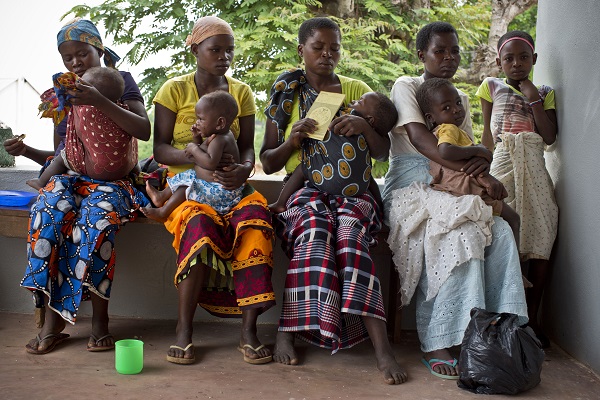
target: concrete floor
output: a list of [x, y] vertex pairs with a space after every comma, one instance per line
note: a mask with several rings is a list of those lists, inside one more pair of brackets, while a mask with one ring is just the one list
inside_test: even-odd
[[[173, 339], [175, 321], [111, 318], [111, 331], [117, 339], [138, 337], [144, 341], [144, 369], [140, 375], [119, 375], [114, 368], [114, 351], [99, 353], [88, 353], [85, 349], [90, 329], [90, 318], [81, 318], [75, 326], [68, 326], [66, 330], [71, 336], [51, 353], [43, 356], [26, 354], [24, 346], [37, 332], [34, 326], [33, 315], [0, 313], [0, 399], [73, 399], [78, 398], [145, 399], [377, 399], [390, 398], [413, 399], [474, 399], [479, 396], [456, 387], [456, 381], [446, 381], [430, 375], [420, 361], [421, 354], [415, 332], [403, 332], [403, 342], [393, 345], [397, 359], [408, 370], [409, 382], [399, 386], [389, 386], [383, 383], [381, 374], [376, 368], [371, 344], [367, 342], [333, 356], [327, 351], [303, 343], [299, 344], [300, 366], [285, 366], [274, 363], [263, 365], [245, 364], [236, 348], [239, 336], [239, 322], [196, 322], [195, 327], [196, 364], [190, 365], [176, 365], [165, 361], [166, 352]], [[547, 351], [542, 373], [542, 384], [528, 392], [519, 395], [519, 399], [599, 399], [600, 378], [590, 370], [574, 360], [555, 345]], [[276, 326], [259, 325], [259, 336], [267, 346], [274, 343]]]

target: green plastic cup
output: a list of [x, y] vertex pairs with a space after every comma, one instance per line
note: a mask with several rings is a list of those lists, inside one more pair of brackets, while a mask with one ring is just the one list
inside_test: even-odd
[[125, 340], [120, 340], [115, 343], [115, 369], [121, 374], [137, 374], [141, 372], [143, 368], [143, 342], [135, 339], [123, 339]]

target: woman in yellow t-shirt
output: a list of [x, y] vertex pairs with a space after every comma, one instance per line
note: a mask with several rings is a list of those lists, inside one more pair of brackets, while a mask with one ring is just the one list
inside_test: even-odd
[[[211, 314], [222, 317], [242, 317], [242, 330], [238, 349], [243, 353], [245, 362], [259, 364], [270, 362], [272, 358], [270, 350], [262, 345], [256, 335], [257, 316], [275, 304], [275, 296], [271, 285], [273, 231], [266, 199], [247, 184], [241, 201], [226, 214], [220, 215], [208, 205], [189, 201], [184, 202], [170, 216], [164, 226], [174, 235], [173, 246], [177, 253], [177, 269], [175, 280], [179, 298], [178, 320], [175, 344], [168, 350], [167, 361], [179, 364], [192, 364], [195, 359], [192, 341], [194, 314], [198, 303]], [[154, 154], [156, 161], [168, 166], [171, 173], [181, 172], [193, 166], [183, 150], [192, 140], [191, 126], [196, 122], [195, 105], [201, 96], [219, 90], [227, 91], [237, 100], [239, 112], [231, 128], [237, 140], [241, 163], [233, 163], [231, 155], [223, 155], [220, 168], [197, 178], [220, 183], [226, 190], [241, 187], [253, 171], [255, 158], [253, 147], [256, 106], [250, 86], [225, 75], [234, 57], [234, 34], [228, 23], [217, 17], [209, 16], [198, 19], [186, 42], [196, 59], [196, 72], [167, 80], [155, 96]]]

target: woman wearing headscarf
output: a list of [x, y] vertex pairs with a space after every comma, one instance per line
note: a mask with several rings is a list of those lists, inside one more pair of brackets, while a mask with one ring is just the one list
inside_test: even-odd
[[[378, 193], [368, 191], [356, 196], [340, 196], [320, 191], [306, 183], [287, 200], [287, 210], [276, 215], [277, 234], [290, 261], [287, 270], [281, 315], [274, 353], [274, 361], [288, 365], [296, 365], [299, 361], [294, 345], [296, 337], [323, 348], [331, 349], [332, 354], [370, 339], [374, 348], [378, 368], [382, 373], [387, 384], [401, 384], [407, 380], [406, 372], [396, 361], [386, 333], [386, 321], [381, 288], [369, 247], [377, 243], [375, 237], [382, 227], [382, 210], [376, 199]], [[331, 18], [317, 17], [304, 21], [299, 28], [297, 52], [304, 64], [303, 69], [288, 70], [279, 75], [272, 86], [270, 101], [265, 112], [268, 119], [261, 155], [264, 171], [270, 174], [284, 168], [290, 174], [300, 163], [299, 153], [304, 139], [317, 128], [317, 120], [305, 117], [320, 93], [328, 92], [344, 94], [344, 107], [371, 91], [367, 83], [338, 74], [335, 70], [341, 57], [342, 39], [340, 27]], [[348, 136], [363, 135], [372, 158], [385, 159], [390, 145], [386, 135], [379, 135], [363, 117], [347, 114], [333, 119], [329, 128], [334, 134]], [[330, 167], [322, 169], [324, 176], [331, 178]]]
[[[41, 192], [30, 212], [27, 253], [28, 263], [21, 286], [33, 291], [39, 306], [44, 305], [45, 322], [38, 335], [27, 344], [26, 351], [33, 354], [47, 354], [70, 335], [62, 333], [67, 321], [74, 325], [81, 300], [91, 300], [93, 309], [92, 330], [87, 346], [88, 352], [114, 349], [114, 340], [108, 329], [108, 306], [115, 266], [114, 237], [123, 224], [134, 218], [136, 209], [149, 203], [147, 199], [135, 189], [127, 177], [112, 181], [93, 179], [86, 175], [55, 175]], [[125, 82], [125, 89], [120, 101], [125, 107], [121, 107], [101, 94], [96, 88], [81, 80], [76, 84], [76, 88], [67, 90], [69, 100], [65, 105], [67, 109], [72, 105], [89, 105], [95, 107], [135, 139], [148, 140], [150, 135], [150, 125], [139, 88], [129, 73], [120, 72]], [[119, 59], [117, 55], [103, 45], [98, 30], [90, 20], [76, 19], [66, 24], [57, 34], [57, 46], [67, 70], [81, 76], [91, 67], [100, 67], [102, 57], [106, 66], [112, 68]], [[64, 117], [55, 127], [58, 153], [64, 146], [68, 118]], [[52, 97], [52, 90], [45, 93], [47, 99]], [[131, 157], [137, 157], [137, 151], [131, 151]]]
[[[266, 199], [247, 183], [241, 201], [226, 214], [220, 215], [208, 205], [187, 200], [171, 214], [164, 226], [174, 235], [173, 246], [177, 253], [177, 269], [174, 282], [178, 290], [179, 306], [175, 342], [168, 351], [167, 361], [180, 364], [192, 364], [195, 359], [192, 337], [192, 324], [197, 304], [218, 317], [242, 317], [242, 330], [238, 348], [247, 363], [258, 364], [271, 362], [271, 351], [261, 344], [256, 334], [257, 316], [275, 304], [275, 296], [271, 285], [273, 231]], [[221, 183], [226, 190], [241, 187], [253, 171], [255, 157], [253, 148], [256, 105], [249, 85], [224, 75], [232, 63], [235, 49], [233, 32], [228, 23], [217, 17], [207, 16], [198, 19], [185, 43], [196, 59], [196, 72], [169, 79], [155, 95], [154, 154], [156, 161], [169, 166], [170, 173], [178, 173], [190, 168], [193, 161], [186, 158], [184, 149], [192, 140], [191, 126], [196, 122], [195, 105], [201, 96], [219, 90], [227, 91], [237, 100], [238, 114], [231, 127], [238, 143], [241, 163], [234, 163], [230, 155], [224, 156], [217, 171], [197, 178]]]

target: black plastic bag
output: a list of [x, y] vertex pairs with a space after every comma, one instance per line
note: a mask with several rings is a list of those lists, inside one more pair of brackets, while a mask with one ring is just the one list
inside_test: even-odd
[[544, 354], [539, 341], [530, 327], [518, 326], [518, 315], [507, 313], [496, 313], [473, 307], [471, 311], [471, 319], [466, 329], [461, 348], [458, 365], [458, 371], [459, 375], [458, 386], [475, 393], [486, 394], [515, 394], [531, 389], [539, 384]]

